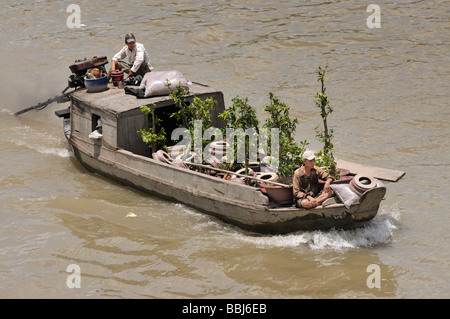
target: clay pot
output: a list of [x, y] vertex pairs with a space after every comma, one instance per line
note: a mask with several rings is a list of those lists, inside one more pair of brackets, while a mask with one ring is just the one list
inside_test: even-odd
[[280, 186], [274, 186], [262, 183], [261, 184], [261, 185], [264, 189], [270, 200], [280, 205], [292, 205], [293, 201], [293, 187], [292, 185], [284, 187]]
[[232, 182], [238, 183], [239, 184], [246, 185], [246, 181], [245, 183], [244, 179], [237, 177], [233, 176], [230, 180]]
[[[340, 179], [338, 180], [333, 181], [332, 184], [337, 184], [348, 183], [352, 180], [353, 176], [349, 176], [348, 174], [350, 174], [350, 170], [341, 168], [337, 169], [339, 170]], [[319, 183], [323, 184], [326, 182], [319, 179]]]
[[170, 155], [166, 153], [166, 152], [162, 150], [158, 150], [158, 151], [152, 154], [153, 159], [154, 159], [161, 162], [168, 164], [172, 164], [173, 160]]
[[353, 176], [345, 175], [341, 175], [339, 180], [334, 180], [336, 181], [331, 182], [331, 184], [341, 184], [350, 183], [353, 178]]
[[253, 162], [249, 163], [249, 168], [253, 170], [254, 172], [259, 173], [261, 171], [260, 164], [261, 163], [256, 162]]
[[342, 168], [337, 169], [339, 170], [340, 177], [341, 176], [346, 176], [350, 174], [350, 170]]
[[263, 180], [272, 181], [276, 181], [278, 179], [278, 175], [276, 173], [270, 172], [263, 173], [259, 172], [257, 172], [256, 175], [256, 177]]
[[[248, 168], [248, 172], [249, 176], [251, 176], [255, 177], [258, 175], [250, 168]], [[238, 174], [245, 174], [245, 168], [242, 168], [237, 171], [235, 172]]]
[[222, 162], [214, 156], [209, 156], [206, 162], [212, 166], [216, 168], [220, 168], [219, 165], [223, 163]]
[[[215, 177], [222, 179], [224, 179], [224, 178], [226, 174], [224, 173], [219, 173], [215, 174]], [[226, 180], [230, 180], [232, 177], [232, 175], [228, 174], [227, 175]]]
[[372, 176], [368, 176], [360, 174], [359, 174], [354, 177], [350, 183], [350, 189], [354, 192], [359, 195], [361, 195], [367, 191], [369, 190], [377, 187], [377, 182]]
[[181, 168], [186, 168], [187, 170], [187, 166], [183, 163], [182, 156], [183, 155], [180, 155], [178, 156], [174, 159], [172, 163], [173, 165]]
[[348, 174], [350, 174], [350, 170], [342, 168], [337, 169], [339, 170], [340, 179], [338, 180], [333, 181], [332, 184], [340, 184], [349, 183], [353, 178], [353, 176], [349, 176]]

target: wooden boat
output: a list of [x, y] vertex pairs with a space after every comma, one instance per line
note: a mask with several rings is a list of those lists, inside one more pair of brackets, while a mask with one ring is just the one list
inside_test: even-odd
[[[145, 99], [138, 99], [134, 96], [124, 94], [123, 90], [116, 88], [109, 84], [107, 91], [88, 94], [85, 89], [76, 91], [70, 95], [70, 108], [55, 113], [63, 119], [65, 134], [76, 158], [85, 168], [141, 190], [152, 195], [179, 202], [246, 230], [259, 233], [281, 234], [298, 231], [323, 230], [334, 228], [348, 229], [361, 226], [375, 217], [386, 190], [385, 186], [369, 190], [361, 196], [359, 201], [347, 208], [343, 203], [336, 203], [325, 207], [321, 206], [308, 210], [274, 204], [258, 187], [243, 185], [192, 170], [175, 166], [153, 159], [150, 148], [143, 143], [136, 131], [149, 127], [149, 117], [139, 110], [142, 105], [153, 103], [157, 109], [169, 113], [174, 111], [173, 100], [168, 96], [162, 96]], [[223, 93], [205, 85], [194, 83], [190, 87], [190, 98], [197, 96], [203, 99], [211, 97], [218, 102], [212, 113], [213, 125], [219, 128], [222, 124], [217, 117], [224, 109]], [[103, 127], [103, 138], [96, 140], [89, 139], [89, 134], [96, 128], [97, 122], [101, 117]]]

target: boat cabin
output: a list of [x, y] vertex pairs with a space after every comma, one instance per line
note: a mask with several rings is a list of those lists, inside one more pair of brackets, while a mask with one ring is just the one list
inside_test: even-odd
[[[71, 94], [71, 114], [70, 119], [71, 135], [89, 142], [89, 134], [96, 129], [98, 121], [101, 118], [103, 139], [110, 148], [120, 148], [136, 154], [150, 157], [152, 151], [150, 147], [143, 142], [141, 136], [137, 132], [142, 129], [151, 127], [152, 118], [139, 109], [144, 105], [154, 105], [156, 116], [161, 120], [170, 140], [170, 134], [177, 126], [173, 118], [170, 118], [171, 114], [177, 111], [171, 96], [159, 96], [141, 99], [133, 95], [125, 94], [123, 89], [119, 89], [109, 84], [108, 89], [102, 92], [89, 93], [85, 90], [77, 91]], [[219, 128], [223, 126], [223, 122], [217, 116], [225, 110], [223, 93], [205, 85], [193, 82], [189, 87], [189, 96], [185, 99], [190, 102], [196, 96], [202, 99], [213, 98], [217, 103], [211, 113], [212, 119], [212, 125]]]

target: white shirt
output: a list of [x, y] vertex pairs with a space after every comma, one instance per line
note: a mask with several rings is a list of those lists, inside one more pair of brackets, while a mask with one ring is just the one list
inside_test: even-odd
[[137, 42], [133, 50], [134, 51], [130, 51], [126, 45], [111, 59], [117, 62], [126, 58], [130, 64], [133, 64], [131, 70], [134, 74], [138, 70], [143, 63], [150, 63], [150, 58], [143, 44]]

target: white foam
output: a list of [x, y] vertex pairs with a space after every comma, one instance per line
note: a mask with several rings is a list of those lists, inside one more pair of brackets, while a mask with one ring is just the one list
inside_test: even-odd
[[10, 115], [14, 115], [14, 111], [13, 113], [12, 111], [8, 109], [3, 107], [3, 108], [0, 109], [1, 114], [2, 113], [6, 113]]
[[39, 147], [36, 148], [36, 149], [39, 153], [46, 154], [50, 154], [59, 156], [63, 158], [67, 158], [68, 157], [73, 156], [73, 153], [67, 149], [57, 148]]
[[399, 214], [398, 209], [394, 208], [389, 212], [382, 212], [363, 228], [351, 230], [339, 230], [321, 231], [301, 232], [284, 235], [254, 237], [241, 235], [236, 237], [241, 240], [252, 243], [260, 247], [295, 247], [305, 245], [314, 250], [333, 250], [338, 251], [348, 249], [354, 249], [366, 247], [370, 247], [389, 244], [394, 240], [394, 231], [399, 228], [396, 224], [399, 218]]
[[197, 231], [207, 232], [209, 236], [214, 236], [219, 240], [224, 240], [229, 245], [237, 244], [245, 242], [260, 248], [286, 248], [307, 247], [313, 250], [322, 250], [345, 251], [349, 249], [356, 249], [390, 244], [394, 241], [400, 215], [397, 205], [387, 209], [380, 210], [377, 216], [364, 227], [352, 230], [338, 230], [299, 232], [282, 235], [262, 235], [248, 234], [238, 228], [232, 227], [227, 227], [213, 219], [183, 204], [176, 203], [168, 206], [173, 208], [183, 215], [187, 215], [194, 218], [195, 222], [190, 224], [191, 228]]
[[[56, 145], [60, 144], [63, 138], [61, 133], [61, 136], [56, 136], [49, 134], [46, 132], [38, 131], [32, 128], [28, 125], [23, 125], [19, 126], [15, 126], [7, 128], [5, 134], [9, 142], [13, 143], [18, 146], [24, 146], [28, 148], [38, 152], [42, 154], [47, 154], [56, 155], [60, 157], [66, 158], [74, 155], [68, 148], [58, 147], [54, 147], [55, 143]], [[67, 145], [66, 142], [62, 144]]]

